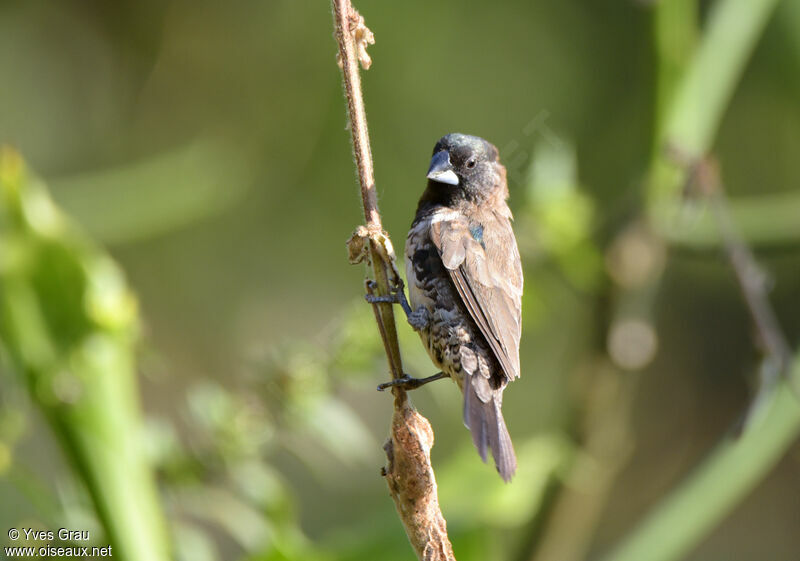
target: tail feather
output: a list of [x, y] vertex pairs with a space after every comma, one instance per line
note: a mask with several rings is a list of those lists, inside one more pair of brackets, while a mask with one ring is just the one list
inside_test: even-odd
[[504, 481], [508, 482], [514, 474], [517, 468], [517, 461], [511, 440], [501, 411], [502, 389], [494, 390], [487, 401], [483, 401], [476, 390], [472, 385], [472, 375], [466, 375], [464, 385], [464, 422], [471, 432], [473, 441], [483, 461], [487, 462], [487, 448], [491, 449], [497, 471]]

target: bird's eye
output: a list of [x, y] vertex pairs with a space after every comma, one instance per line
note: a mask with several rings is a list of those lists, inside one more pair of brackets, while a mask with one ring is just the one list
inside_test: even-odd
[[474, 168], [477, 162], [475, 158], [470, 158], [466, 163], [467, 168], [471, 169]]

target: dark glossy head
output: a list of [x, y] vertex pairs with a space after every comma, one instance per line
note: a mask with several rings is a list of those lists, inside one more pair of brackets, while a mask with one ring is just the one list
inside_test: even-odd
[[451, 133], [441, 138], [436, 144], [428, 173], [429, 189], [442, 193], [449, 192], [449, 198], [463, 198], [473, 200], [483, 200], [504, 184], [504, 175], [501, 171], [503, 168], [499, 161], [498, 149], [482, 138], [458, 133]]

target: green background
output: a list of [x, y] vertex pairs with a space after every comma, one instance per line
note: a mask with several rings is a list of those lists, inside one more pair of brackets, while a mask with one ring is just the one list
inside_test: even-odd
[[[347, 265], [344, 242], [362, 220], [328, 3], [320, 1], [4, 1], [0, 2], [0, 143], [13, 145], [47, 183], [56, 203], [119, 263], [139, 301], [141, 322], [137, 369], [147, 430], [144, 444], [155, 467], [173, 542], [181, 559], [408, 559], [412, 557], [380, 473], [391, 399], [373, 388], [389, 376], [368, 305], [362, 303], [364, 268]], [[562, 528], [593, 557], [608, 551], [699, 462], [740, 417], [756, 389], [760, 349], [731, 267], [719, 246], [702, 242], [709, 216], [703, 200], [686, 200], [671, 232], [648, 236], [640, 227], [655, 142], [659, 61], [655, 46], [654, 2], [389, 2], [363, 0], [357, 5], [376, 37], [372, 69], [362, 74], [383, 223], [399, 252], [421, 191], [432, 147], [441, 135], [454, 131], [480, 135], [497, 145], [506, 167], [526, 277], [521, 377], [505, 392], [504, 413], [520, 457], [520, 476], [505, 488], [490, 466], [482, 465], [461, 422], [461, 397], [452, 383], [440, 382], [412, 394], [413, 402], [433, 424], [441, 503], [458, 559], [528, 559], [552, 531], [555, 507], [566, 494], [577, 499]], [[791, 346], [800, 340], [800, 231], [800, 87], [800, 8], [789, 0], [777, 4], [726, 110], [713, 146], [731, 203], [751, 213], [746, 231], [772, 287], [770, 298]], [[9, 360], [0, 363], [0, 527], [97, 527], [90, 501]], [[800, 548], [800, 448], [795, 444], [762, 482], [685, 556], [691, 561], [794, 561]], [[642, 368], [629, 368], [606, 344], [615, 322], [630, 315], [643, 321], [658, 347]], [[657, 263], [658, 281], [631, 299], [617, 279], [621, 246]], [[420, 377], [434, 372], [415, 335], [403, 324], [401, 343], [407, 370]], [[785, 193], [784, 220], [744, 204]], [[699, 3], [698, 22], [705, 23], [710, 4]], [[675, 34], [693, 35], [676, 22]]]

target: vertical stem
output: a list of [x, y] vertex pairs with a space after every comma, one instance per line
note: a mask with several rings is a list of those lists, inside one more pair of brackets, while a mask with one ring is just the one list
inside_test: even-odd
[[368, 227], [380, 229], [382, 225], [377, 203], [373, 164], [364, 103], [361, 85], [357, 47], [350, 27], [357, 24], [350, 0], [333, 0], [336, 35], [341, 59], [354, 154], [360, 182], [364, 214]]
[[[350, 0], [333, 0], [335, 31], [341, 59], [342, 69], [354, 155], [358, 172], [364, 214], [368, 230], [372, 233], [382, 233], [382, 225], [377, 203], [373, 164], [360, 78], [358, 48], [353, 32], [356, 26], [363, 24], [351, 4]], [[387, 356], [392, 377], [396, 379], [403, 376], [403, 371], [392, 305], [387, 303], [375, 304], [376, 315]], [[390, 295], [390, 288], [388, 266], [372, 241], [370, 245], [370, 254], [376, 284], [380, 295]], [[396, 386], [393, 390], [397, 399], [405, 399], [405, 392]]]
[[655, 5], [654, 22], [654, 44], [657, 60], [657, 85], [655, 114], [654, 159], [662, 157], [662, 140], [665, 136], [666, 116], [695, 47], [697, 36], [697, 16], [699, 8], [696, 0], [664, 0]]
[[[435, 476], [430, 457], [434, 436], [429, 422], [415, 411], [402, 388], [397, 386], [393, 388], [395, 398], [390, 440], [385, 445], [388, 464], [383, 473], [400, 518], [413, 549], [420, 561], [456, 561], [447, 533], [446, 523], [439, 506]], [[369, 239], [370, 254], [378, 295], [389, 295], [392, 288], [402, 291], [402, 285], [394, 267], [394, 257], [389, 238], [382, 230], [375, 189], [374, 175], [358, 63], [368, 66], [369, 59], [363, 49], [373, 36], [348, 0], [333, 0], [335, 33], [339, 48], [355, 160], [357, 165], [366, 225], [366, 233], [357, 232], [356, 237]], [[392, 305], [387, 303], [373, 304], [379, 330], [383, 341], [393, 378], [403, 377], [403, 372]]]

